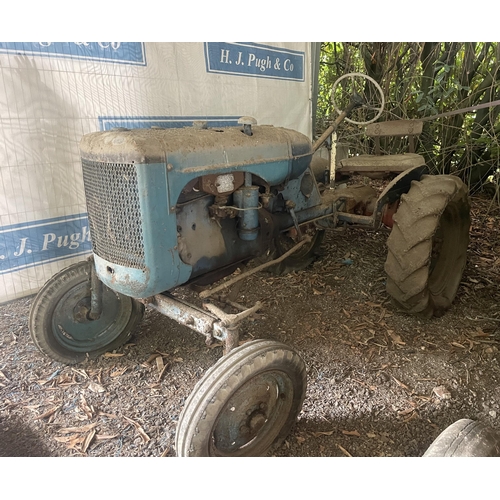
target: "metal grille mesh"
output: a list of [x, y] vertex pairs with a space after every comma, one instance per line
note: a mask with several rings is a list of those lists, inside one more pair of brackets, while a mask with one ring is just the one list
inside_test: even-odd
[[116, 264], [140, 269], [144, 268], [144, 247], [136, 169], [134, 164], [130, 164], [99, 162], [82, 159], [83, 177], [89, 220], [90, 230], [94, 252], [102, 258]]

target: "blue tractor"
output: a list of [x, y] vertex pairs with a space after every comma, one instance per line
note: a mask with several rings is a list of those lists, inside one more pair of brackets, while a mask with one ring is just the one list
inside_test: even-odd
[[[204, 122], [180, 129], [118, 129], [84, 135], [80, 148], [93, 251], [92, 258], [64, 269], [49, 280], [34, 299], [29, 320], [32, 339], [41, 352], [58, 361], [71, 365], [120, 347], [131, 337], [147, 306], [202, 334], [208, 344], [218, 339], [224, 343], [224, 356], [205, 374], [191, 394], [180, 417], [176, 437], [176, 451], [179, 456], [247, 456], [264, 455], [284, 441], [300, 411], [306, 389], [306, 372], [303, 360], [293, 348], [271, 340], [255, 340], [239, 346], [238, 324], [260, 308], [260, 304], [230, 315], [207, 300], [202, 307], [182, 301], [171, 293], [179, 286], [189, 284], [205, 287], [199, 297], [206, 299], [215, 291], [268, 266], [280, 272], [303, 269], [313, 261], [325, 231], [344, 223], [375, 229], [383, 225], [394, 226], [388, 241], [387, 288], [395, 303], [409, 313], [439, 315], [449, 307], [458, 287], [465, 263], [470, 221], [467, 189], [456, 176], [427, 176], [427, 167], [421, 160], [399, 172], [378, 197], [355, 186], [336, 190], [334, 183], [319, 184], [311, 166], [313, 155], [343, 120], [364, 109], [373, 112], [362, 92], [354, 92], [334, 123], [313, 145], [305, 135], [290, 129], [257, 125], [254, 119], [242, 116], [239, 127], [208, 128]], [[205, 288], [232, 274], [241, 265], [257, 261], [262, 263], [210, 289]]]

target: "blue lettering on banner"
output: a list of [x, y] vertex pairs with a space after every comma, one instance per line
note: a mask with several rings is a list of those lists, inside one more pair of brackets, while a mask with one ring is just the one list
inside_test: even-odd
[[305, 53], [298, 51], [268, 46], [249, 42], [245, 43], [235, 42], [205, 42], [205, 52], [206, 70], [210, 73], [218, 73], [298, 81], [304, 81]]
[[102, 116], [98, 118], [100, 130], [105, 131], [118, 127], [133, 128], [149, 128], [153, 127], [170, 128], [176, 128], [191, 127], [195, 121], [206, 121], [209, 128], [220, 127], [236, 126], [240, 116], [147, 116]]
[[90, 253], [92, 249], [89, 230], [87, 213], [72, 215], [0, 227], [0, 274], [5, 274], [46, 263]]
[[0, 42], [0, 53], [20, 53], [35, 56], [40, 56], [59, 57], [76, 59], [93, 60], [126, 64], [139, 65], [146, 66], [146, 59], [144, 43], [140, 42]]

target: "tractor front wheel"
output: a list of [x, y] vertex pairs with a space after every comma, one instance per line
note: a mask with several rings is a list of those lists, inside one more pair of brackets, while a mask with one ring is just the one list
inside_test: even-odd
[[129, 339], [143, 315], [144, 307], [140, 302], [116, 292], [103, 285], [102, 312], [98, 319], [90, 318], [90, 277], [92, 264], [87, 260], [65, 268], [50, 279], [37, 294], [30, 309], [29, 326], [31, 337], [38, 349], [44, 354], [65, 364], [74, 364], [82, 361], [88, 357], [92, 358], [121, 346]]
[[179, 419], [176, 436], [176, 451], [178, 456], [206, 457], [210, 456], [229, 457], [241, 457], [264, 456], [277, 448], [288, 435], [299, 413], [306, 394], [306, 369], [302, 358], [291, 348], [281, 343], [269, 340], [254, 340], [234, 349], [215, 364], [200, 380], [187, 400]]

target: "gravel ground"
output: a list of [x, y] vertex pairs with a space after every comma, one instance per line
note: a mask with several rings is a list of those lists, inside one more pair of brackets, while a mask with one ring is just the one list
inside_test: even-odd
[[[372, 232], [351, 228], [328, 231], [322, 249], [322, 257], [306, 270], [278, 277], [261, 272], [244, 281], [236, 301], [248, 307], [258, 300], [265, 302], [260, 315], [243, 323], [241, 340], [274, 339], [296, 348], [307, 365], [307, 394], [296, 425], [282, 446], [274, 454], [279, 457], [420, 457], [443, 429], [460, 418], [477, 419], [500, 431], [499, 302], [499, 210], [486, 199], [474, 198], [470, 249], [467, 267], [455, 303], [444, 317], [424, 320], [402, 314], [393, 308], [386, 293], [384, 270], [386, 232]], [[199, 379], [222, 355], [221, 345], [207, 347], [200, 335], [151, 310], [147, 312], [132, 341], [117, 351], [75, 366], [66, 366], [42, 356], [31, 341], [27, 325], [31, 297], [0, 305], [0, 456], [74, 457], [173, 457], [176, 425], [185, 401]], [[185, 299], [197, 301], [196, 293], [186, 287], [175, 292]]]

